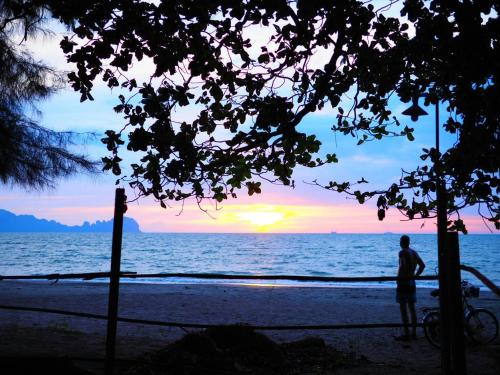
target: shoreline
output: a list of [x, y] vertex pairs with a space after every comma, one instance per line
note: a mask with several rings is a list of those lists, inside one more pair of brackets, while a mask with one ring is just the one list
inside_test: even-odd
[[[224, 285], [204, 284], [157, 284], [121, 283], [119, 316], [126, 318], [200, 324], [301, 325], [400, 323], [399, 308], [395, 301], [395, 290], [388, 288], [360, 288], [338, 287], [328, 288]], [[0, 356], [41, 356], [104, 357], [106, 321], [53, 314], [6, 310], [0, 309], [0, 336], [10, 340], [0, 340]], [[276, 342], [287, 342], [318, 335], [334, 348], [346, 353], [354, 353], [355, 358], [364, 358], [371, 367], [359, 373], [370, 373], [372, 366], [385, 370], [379, 374], [419, 373], [439, 374], [439, 351], [430, 346], [419, 328], [418, 339], [408, 343], [397, 342], [393, 338], [402, 332], [397, 328], [379, 328], [375, 329], [306, 330], [294, 331], [261, 331]], [[97, 314], [107, 314], [108, 283], [34, 281], [32, 282], [3, 280], [0, 284], [0, 304], [4, 305], [48, 308]], [[196, 332], [200, 330], [140, 325], [120, 322], [118, 326], [117, 358], [137, 358], [146, 353], [151, 353], [180, 338], [187, 332]], [[500, 342], [497, 338], [496, 344], [485, 347], [468, 347], [469, 374], [497, 374], [500, 365], [495, 362], [500, 353]], [[500, 317], [500, 300], [485, 292], [471, 302], [475, 307], [485, 306]], [[423, 307], [437, 307], [437, 300], [429, 295], [427, 288], [417, 288], [417, 315], [421, 320]], [[345, 374], [357, 374], [355, 366], [346, 370]]]
[[[269, 280], [263, 280], [261, 284], [256, 278], [254, 281], [242, 281], [245, 279], [230, 279], [226, 282], [220, 279], [177, 278], [173, 277], [160, 280], [162, 278], [155, 278], [150, 280], [143, 278], [134, 279], [132, 278], [122, 278], [119, 285], [191, 285], [207, 285], [226, 286], [271, 287], [298, 288], [338, 288], [361, 289], [395, 289], [396, 285], [396, 281], [365, 282], [363, 281], [357, 282], [340, 282], [304, 281], [290, 281], [276, 280], [276, 284]], [[98, 284], [109, 285], [109, 281], [105, 281], [104, 278], [97, 278], [90, 280], [79, 279], [21, 279], [17, 280], [7, 279], [0, 279], [0, 287], [2, 282], [38, 283], [53, 284], [65, 283], [76, 284], [80, 283], [85, 284]], [[422, 289], [436, 289], [438, 286], [436, 280], [436, 285], [427, 285], [433, 282], [428, 280], [420, 281], [417, 280], [417, 288]], [[477, 283], [473, 285], [483, 288], [487, 288], [481, 283]]]

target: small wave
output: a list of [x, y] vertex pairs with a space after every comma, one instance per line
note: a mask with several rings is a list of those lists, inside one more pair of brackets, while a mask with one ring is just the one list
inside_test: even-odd
[[332, 275], [328, 272], [318, 271], [310, 270], [306, 270], [306, 272], [308, 275], [315, 276], [330, 276]]

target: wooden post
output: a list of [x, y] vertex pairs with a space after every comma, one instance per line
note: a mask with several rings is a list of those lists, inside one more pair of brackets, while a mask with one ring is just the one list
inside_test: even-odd
[[451, 350], [452, 344], [451, 340], [450, 309], [449, 266], [448, 259], [449, 257], [446, 244], [447, 228], [447, 200], [446, 188], [441, 171], [439, 111], [439, 101], [437, 101], [435, 107], [435, 129], [436, 151], [436, 158], [434, 165], [436, 176], [437, 225], [439, 284], [440, 293], [439, 296], [440, 318], [441, 346], [441, 372], [445, 375], [452, 375], [451, 364]]
[[449, 281], [449, 264], [448, 260], [449, 256], [447, 249], [446, 243], [447, 225], [445, 193], [441, 181], [438, 181], [437, 192], [437, 197], [438, 231], [437, 235], [438, 239], [438, 247], [439, 289], [440, 324], [441, 340], [441, 371], [443, 375], [451, 375], [451, 333], [450, 316], [451, 310], [450, 306]]
[[105, 375], [112, 375], [114, 370], [115, 350], [117, 326], [118, 306], [120, 274], [121, 252], [123, 224], [123, 217], [125, 210], [125, 205], [126, 197], [124, 188], [117, 188], [115, 195], [115, 202], [113, 228], [112, 250], [109, 294], [106, 344], [106, 352]]
[[464, 321], [462, 297], [460, 268], [459, 241], [458, 232], [447, 232], [446, 245], [448, 258], [447, 260], [449, 296], [450, 306], [451, 348], [451, 372], [455, 375], [466, 375], [466, 359], [464, 333]]

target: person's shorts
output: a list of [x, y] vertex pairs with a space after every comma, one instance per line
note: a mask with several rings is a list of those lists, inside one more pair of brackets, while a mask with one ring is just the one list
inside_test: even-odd
[[416, 292], [401, 292], [397, 291], [396, 294], [396, 302], [401, 304], [402, 303], [416, 303]]
[[416, 303], [416, 287], [415, 282], [414, 280], [410, 280], [408, 281], [402, 282], [398, 282], [396, 293], [396, 302], [401, 304], [402, 303]]

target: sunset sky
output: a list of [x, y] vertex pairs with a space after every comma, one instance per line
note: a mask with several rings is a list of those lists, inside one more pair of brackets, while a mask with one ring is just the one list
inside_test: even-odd
[[[183, 208], [179, 202], [164, 210], [153, 200], [143, 199], [130, 203], [127, 215], [137, 220], [142, 230], [150, 232], [329, 232], [349, 233], [366, 232], [374, 233], [393, 232], [425, 233], [435, 231], [435, 219], [430, 220], [422, 227], [423, 221], [409, 222], [394, 209], [389, 210], [387, 219], [382, 222], [378, 221], [375, 202], [371, 200], [362, 206], [344, 196], [307, 184], [316, 179], [324, 184], [333, 179], [340, 181], [357, 180], [363, 177], [371, 183], [370, 188], [385, 187], [398, 180], [402, 169], [411, 170], [418, 166], [420, 149], [434, 146], [434, 119], [432, 109], [426, 108], [430, 115], [420, 119], [416, 124], [401, 116], [404, 125], [415, 127], [415, 142], [404, 139], [387, 139], [357, 147], [355, 138], [332, 133], [330, 129], [336, 114], [331, 108], [308, 116], [300, 126], [303, 131], [316, 134], [323, 143], [323, 153], [336, 153], [341, 161], [337, 164], [319, 169], [297, 169], [294, 177], [297, 185], [295, 189], [263, 183], [263, 194], [250, 197], [242, 190], [237, 198], [224, 202], [217, 208], [207, 202], [202, 208], [209, 212], [205, 212], [192, 201], [186, 201]], [[18, 214], [32, 214], [40, 218], [51, 219], [73, 225], [111, 218], [113, 214], [114, 191], [116, 178], [108, 174], [95, 176], [77, 176], [60, 182], [56, 189], [42, 192], [28, 192], [18, 188], [0, 187], [0, 207]], [[123, 125], [123, 119], [111, 109], [117, 104], [117, 93], [111, 93], [108, 88], [98, 83], [93, 93], [95, 101], [80, 103], [79, 96], [70, 89], [64, 90], [39, 106], [42, 112], [41, 123], [51, 129], [101, 133], [108, 129], [119, 130]], [[32, 42], [29, 48], [41, 59], [60, 70], [70, 70], [58, 45], [59, 37]], [[471, 210], [463, 214], [471, 233], [489, 232], [482, 220]], [[108, 154], [97, 137], [83, 148], [94, 160]], [[394, 103], [393, 114], [400, 114], [409, 104]], [[453, 143], [454, 139], [448, 135], [442, 142], [442, 148]], [[127, 191], [128, 199], [134, 199], [134, 192]]]

